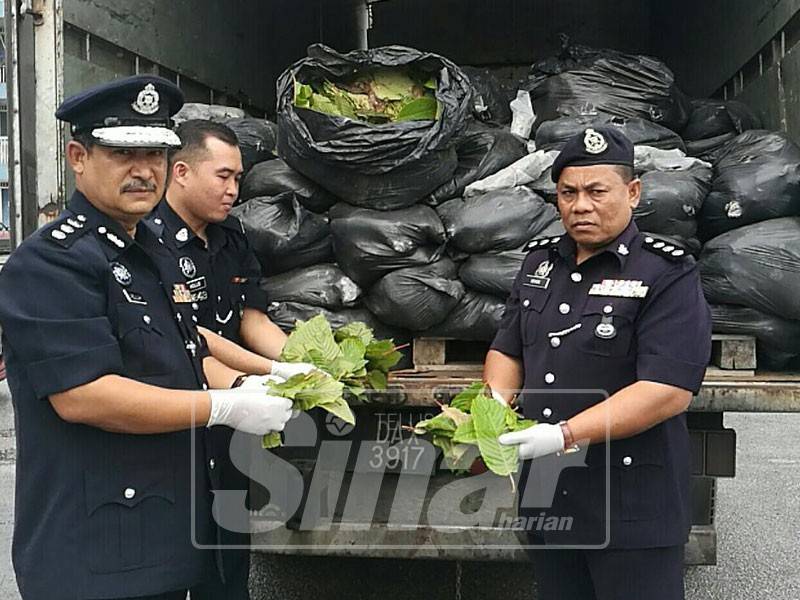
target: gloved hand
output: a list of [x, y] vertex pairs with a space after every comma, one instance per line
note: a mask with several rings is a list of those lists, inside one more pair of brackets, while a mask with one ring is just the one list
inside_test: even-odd
[[235, 389], [221, 390], [209, 390], [211, 401], [210, 415], [207, 426], [224, 425], [252, 434], [263, 435], [273, 432], [283, 431], [286, 423], [292, 416], [292, 401], [282, 397], [265, 395], [262, 389], [244, 389], [240, 387]]
[[275, 375], [284, 379], [288, 379], [294, 375], [301, 374], [305, 374], [317, 369], [315, 366], [308, 363], [293, 363], [281, 362], [273, 360], [272, 363], [271, 375]]
[[538, 424], [523, 430], [502, 434], [497, 440], [504, 445], [519, 444], [519, 455], [521, 459], [532, 459], [563, 451], [564, 447], [564, 437], [560, 425], [550, 424]]
[[276, 375], [270, 375], [250, 375], [246, 377], [238, 388], [243, 389], [262, 389], [269, 383], [283, 383], [285, 379]]

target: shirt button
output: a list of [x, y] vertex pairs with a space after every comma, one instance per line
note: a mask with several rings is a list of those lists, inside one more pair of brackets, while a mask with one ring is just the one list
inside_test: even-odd
[[182, 315], [180, 313], [176, 313], [176, 320], [179, 322], [183, 321], [182, 320]]
[[603, 309], [603, 313], [608, 314], [610, 314], [613, 310], [613, 306], [611, 305], [605, 305]]
[[215, 462], [214, 458], [211, 458], [209, 461], [209, 468], [213, 470], [215, 467]]
[[578, 272], [574, 272], [571, 274], [571, 278], [573, 282], [578, 283], [582, 281], [582, 275]]
[[544, 379], [545, 383], [550, 384], [554, 383], [555, 381], [555, 376], [553, 373], [549, 372], [545, 374]]
[[571, 308], [569, 304], [565, 303], [563, 303], [559, 305], [559, 311], [560, 313], [565, 315], [569, 313]]
[[193, 302], [191, 306], [194, 311], [198, 310], [199, 308], [198, 304], [195, 302]]
[[217, 302], [221, 302], [222, 299], [221, 296], [218, 295], [217, 298]]
[[192, 315], [192, 319], [195, 324], [196, 322], [197, 324], [198, 320], [196, 316], [197, 315]]
[[148, 315], [144, 315], [142, 318], [144, 323], [146, 324], [150, 324], [151, 322], [151, 317]]
[[553, 348], [558, 348], [561, 344], [561, 339], [558, 337], [555, 337], [551, 338], [550, 343]]
[[223, 331], [222, 330], [219, 330], [218, 329], [217, 334], [221, 336], [223, 335]]
[[625, 456], [622, 460], [622, 461], [625, 466], [629, 466], [631, 465], [633, 461], [631, 457], [629, 456]]
[[552, 414], [552, 410], [549, 408], [544, 408], [542, 412], [543, 416], [547, 418], [549, 418]]
[[129, 500], [134, 498], [136, 494], [136, 490], [133, 488], [129, 487], [124, 490], [124, 497]]
[[159, 218], [155, 218], [154, 221], [154, 223], [158, 225], [162, 224], [162, 220]]
[[205, 382], [202, 386], [203, 391], [208, 390], [208, 386]]
[[522, 304], [523, 304], [523, 306], [527, 308], [530, 304], [530, 300], [529, 299], [525, 299]]

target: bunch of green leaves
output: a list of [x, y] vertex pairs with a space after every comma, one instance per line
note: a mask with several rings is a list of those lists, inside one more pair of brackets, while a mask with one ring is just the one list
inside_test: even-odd
[[345, 394], [364, 402], [367, 398], [366, 389], [383, 390], [387, 388], [389, 370], [397, 364], [402, 356], [391, 339], [376, 339], [371, 328], [362, 322], [352, 322], [340, 328], [334, 333], [327, 319], [322, 315], [318, 315], [307, 321], [297, 321], [296, 326], [288, 338], [281, 355], [281, 360], [289, 362], [306, 362], [312, 364], [344, 385]]
[[353, 78], [335, 83], [328, 80], [312, 85], [294, 81], [294, 105], [330, 115], [377, 124], [417, 120], [435, 120], [439, 118], [441, 109], [435, 96], [436, 80], [402, 68], [377, 68], [362, 72]]
[[[266, 385], [267, 394], [285, 397], [293, 401], [293, 410], [307, 411], [315, 407], [319, 407], [333, 414], [351, 425], [355, 425], [355, 416], [343, 396], [344, 384], [338, 381], [331, 376], [320, 371], [314, 371], [304, 374], [298, 374], [281, 383], [270, 383]], [[281, 445], [281, 439], [279, 431], [264, 436], [262, 442], [263, 448], [274, 448]]]
[[450, 469], [458, 471], [468, 470], [479, 455], [491, 472], [501, 476], [511, 476], [518, 471], [519, 458], [517, 445], [505, 446], [500, 444], [498, 438], [501, 434], [524, 429], [535, 425], [536, 421], [524, 419], [509, 406], [504, 406], [492, 398], [483, 382], [475, 382], [453, 398], [450, 404], [441, 406], [441, 412], [433, 418], [418, 422], [413, 429], [416, 435], [431, 435], [433, 444], [442, 449], [445, 463]]

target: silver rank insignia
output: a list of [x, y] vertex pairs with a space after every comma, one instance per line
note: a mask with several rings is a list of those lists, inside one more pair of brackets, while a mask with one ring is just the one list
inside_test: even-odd
[[115, 279], [119, 284], [123, 286], [127, 286], [131, 284], [132, 280], [132, 276], [129, 270], [123, 265], [114, 261], [110, 266], [112, 274]]
[[184, 227], [177, 231], [175, 235], [175, 239], [180, 242], [184, 242], [188, 240], [189, 235], [188, 230], [188, 229]]
[[608, 148], [608, 144], [602, 134], [591, 128], [585, 130], [584, 141], [585, 151], [591, 154], [599, 154], [603, 152]]
[[194, 263], [190, 257], [184, 256], [179, 259], [179, 265], [184, 276], [188, 279], [195, 277], [196, 273], [196, 268]]
[[550, 282], [549, 276], [553, 268], [552, 264], [548, 259], [540, 263], [533, 275], [527, 274], [526, 275], [528, 282], [523, 284], [523, 285], [540, 289], [547, 289]]
[[143, 90], [140, 91], [135, 101], [131, 105], [134, 111], [143, 115], [151, 115], [159, 111], [159, 103], [160, 97], [152, 83], [148, 83]]
[[618, 247], [617, 251], [620, 255], [625, 256], [629, 255], [629, 251], [626, 245], [621, 243]]
[[602, 282], [593, 284], [588, 293], [588, 295], [633, 298], [644, 298], [649, 290], [649, 286], [643, 286], [641, 280], [603, 280]]

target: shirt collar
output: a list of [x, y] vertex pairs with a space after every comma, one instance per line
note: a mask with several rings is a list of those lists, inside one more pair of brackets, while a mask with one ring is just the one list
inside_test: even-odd
[[170, 241], [176, 248], [181, 248], [197, 237], [193, 231], [174, 210], [169, 204], [165, 196], [157, 206], [154, 222], [160, 225], [156, 219], [161, 219], [165, 227], [165, 235], [169, 237]]
[[[635, 240], [639, 234], [639, 230], [632, 217], [625, 229], [611, 242], [597, 252], [594, 256], [606, 253], [614, 255], [618, 260], [622, 268], [625, 267]], [[576, 254], [576, 243], [569, 235], [564, 234], [555, 246], [556, 251], [564, 258], [572, 258], [574, 261]]]

